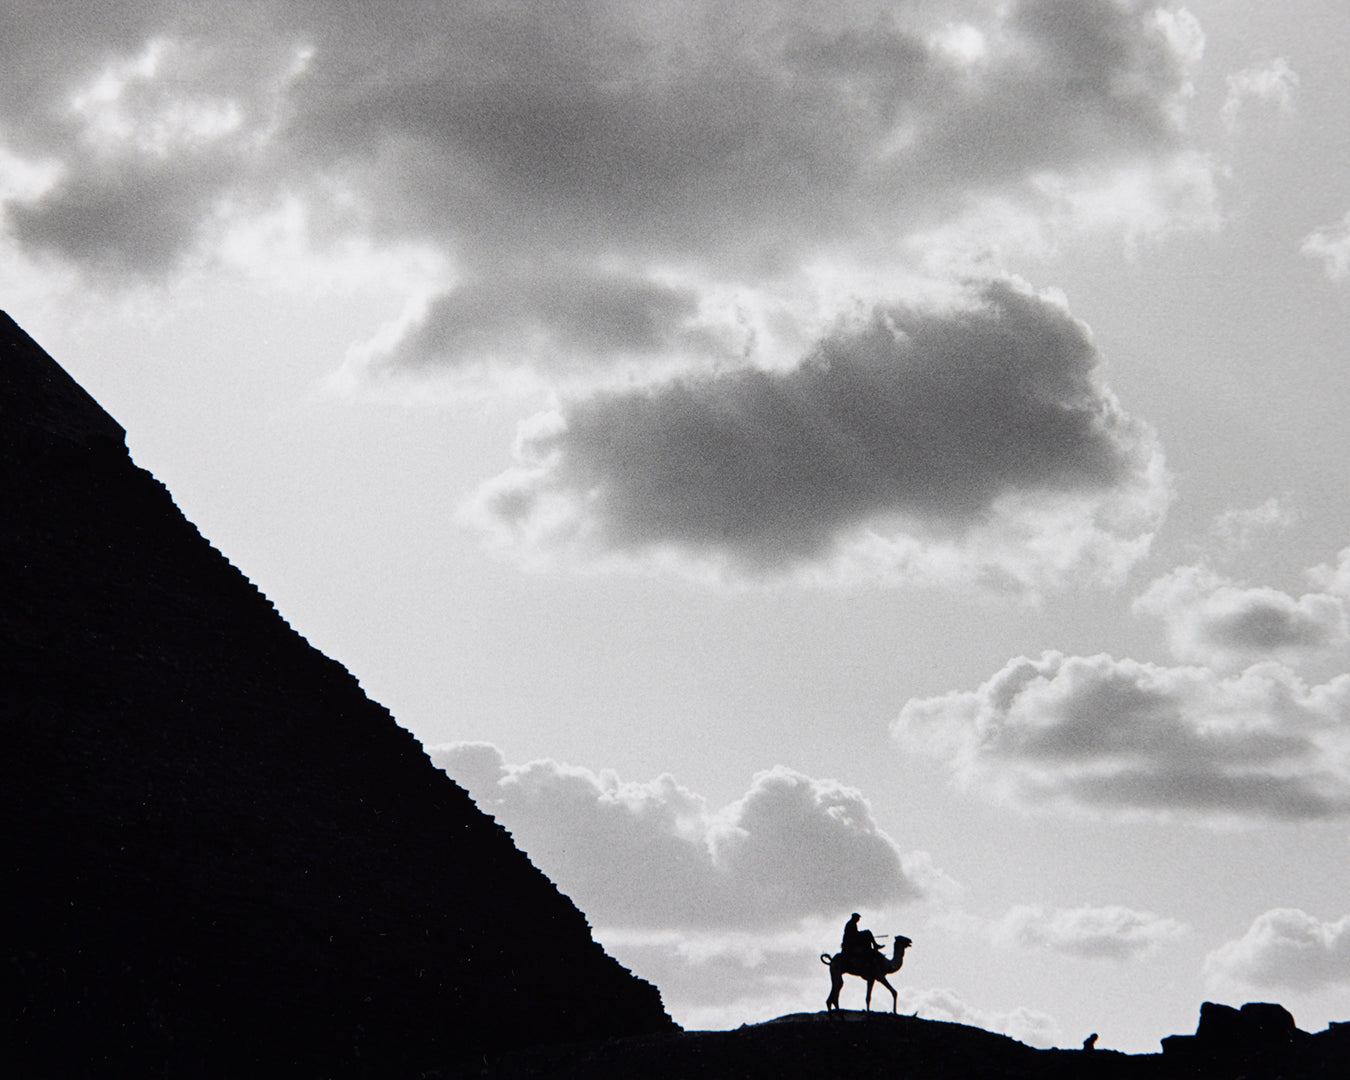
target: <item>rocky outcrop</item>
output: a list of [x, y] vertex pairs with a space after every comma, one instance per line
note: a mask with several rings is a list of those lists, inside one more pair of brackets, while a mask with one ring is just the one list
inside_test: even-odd
[[1343, 1076], [1350, 1059], [1350, 1024], [1333, 1024], [1323, 1032], [1309, 1033], [1298, 1028], [1291, 1013], [1278, 1003], [1250, 1002], [1238, 1008], [1206, 1001], [1201, 1007], [1198, 1026], [1194, 1035], [1174, 1035], [1162, 1039], [1163, 1055], [1172, 1075], [1205, 1078], [1245, 1077], [1249, 1080], [1276, 1080], [1280, 1078], [1311, 1080]]
[[342, 667], [309, 646], [242, 575], [181, 516], [166, 490], [127, 456], [121, 427], [6, 316], [0, 314], [0, 717], [5, 745], [0, 775], [5, 889], [11, 913], [2, 926], [6, 1075], [67, 1076], [406, 1075], [508, 1048], [673, 1029], [655, 989], [624, 970], [594, 942], [584, 918], [523, 855]]

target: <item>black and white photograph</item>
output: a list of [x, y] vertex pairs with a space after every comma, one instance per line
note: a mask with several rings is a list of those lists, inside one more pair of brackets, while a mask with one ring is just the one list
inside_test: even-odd
[[[6, 890], [20, 902], [4, 931], [11, 1076], [876, 1076], [846, 1057], [822, 1072], [811, 1040], [984, 1038], [1048, 1053], [1063, 1071], [1158, 1054], [1156, 1070], [1278, 1027], [1280, 1053], [1349, 1052], [1350, 899], [1350, 5], [1211, 0], [13, 0], [0, 15], [0, 567]], [[541, 1047], [658, 1045], [697, 1033], [769, 1047], [727, 1064], [507, 1061]], [[975, 1075], [982, 1046], [966, 1064], [890, 1061], [899, 1076]], [[1246, 1076], [1333, 1076], [1265, 1057]]]

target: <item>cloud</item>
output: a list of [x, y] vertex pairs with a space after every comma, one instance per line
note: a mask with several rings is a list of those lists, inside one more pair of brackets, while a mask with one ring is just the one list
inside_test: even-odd
[[1299, 522], [1303, 515], [1298, 509], [1285, 507], [1277, 497], [1270, 497], [1257, 507], [1227, 510], [1217, 516], [1211, 526], [1210, 533], [1221, 545], [1223, 555], [1235, 554], [1249, 549], [1265, 536], [1286, 530]]
[[64, 81], [51, 86], [52, 72], [43, 72], [37, 81], [50, 95], [34, 105], [36, 118], [0, 127], [17, 135], [19, 157], [48, 164], [50, 182], [25, 198], [10, 198], [4, 207], [6, 223], [18, 242], [33, 250], [53, 253], [102, 273], [153, 277], [178, 267], [198, 252], [216, 226], [226, 200], [271, 184], [269, 149], [285, 92], [304, 67], [302, 52], [253, 41], [247, 49], [198, 39], [150, 34], [133, 53], [112, 53], [113, 35], [101, 55], [87, 42], [73, 41]]
[[1308, 574], [1309, 580], [1324, 591], [1344, 599], [1350, 599], [1350, 546], [1339, 551], [1336, 565], [1320, 565], [1310, 570]]
[[1187, 928], [1176, 920], [1145, 912], [1138, 912], [1119, 905], [1048, 910], [1038, 906], [1023, 905], [1012, 908], [1003, 916], [989, 925], [990, 938], [997, 944], [1053, 951], [1077, 958], [1125, 961], [1148, 955], [1187, 932]]
[[[1127, 415], [1101, 380], [1100, 360], [1087, 329], [1054, 300], [1008, 281], [985, 282], [963, 305], [940, 310], [895, 305], [871, 309], [826, 337], [797, 365], [783, 370], [741, 368], [575, 399], [521, 427], [519, 466], [483, 487], [469, 513], [503, 546], [529, 558], [559, 554], [594, 562], [615, 555], [656, 560], [671, 555], [749, 575], [788, 573], [807, 564], [871, 558], [899, 577], [994, 578], [1025, 588], [1070, 569], [1109, 578], [1142, 554], [1168, 500], [1160, 450], [1147, 426]], [[926, 567], [916, 547], [931, 547]]]
[[699, 293], [688, 287], [615, 272], [584, 273], [569, 267], [566, 273], [548, 274], [537, 269], [515, 276], [504, 275], [460, 286], [432, 298], [413, 326], [377, 361], [381, 366], [494, 365], [564, 369], [582, 356], [591, 364], [622, 360], [723, 354], [728, 350], [717, 327], [701, 321]]
[[794, 930], [763, 933], [736, 931], [683, 930], [678, 932], [601, 928], [596, 933], [606, 949], [628, 968], [661, 987], [663, 1003], [680, 1024], [690, 1029], [716, 1029], [769, 1020], [790, 1013], [820, 1010], [828, 990], [828, 973], [818, 960], [819, 953], [837, 948], [841, 925], [811, 920]]
[[[19, 241], [38, 250], [57, 250], [104, 272], [142, 274], [185, 257], [216, 192], [209, 179], [189, 167], [169, 176], [162, 170], [146, 170], [135, 165], [116, 164], [95, 175], [60, 181], [33, 204], [13, 206], [7, 217]], [[159, 214], [149, 218], [143, 213], [146, 204], [155, 205]]]
[[1226, 943], [1208, 955], [1205, 962], [1206, 981], [1213, 988], [1222, 988], [1234, 983], [1260, 989], [1314, 991], [1336, 986], [1350, 986], [1350, 915], [1327, 923], [1298, 909], [1285, 908], [1267, 911], [1255, 919], [1243, 937]]
[[977, 689], [907, 702], [891, 729], [902, 746], [943, 760], [966, 790], [1025, 809], [1065, 809], [1110, 816], [1176, 818], [1212, 824], [1331, 819], [1350, 813], [1350, 674], [1310, 688], [1280, 664], [1260, 664], [1229, 678], [1199, 667], [1169, 668], [1106, 656], [1072, 657], [1049, 651], [1037, 659], [1017, 658]]
[[[1077, 221], [1094, 217], [1089, 191], [1110, 188], [1116, 218], [1094, 224], [1132, 230], [1134, 212], [1160, 232], [1160, 221], [1197, 215], [1193, 200], [1177, 200], [1175, 180], [1149, 182], [1147, 174], [1193, 173], [1196, 160], [1181, 143], [1182, 114], [1202, 36], [1192, 20], [1132, 3], [1029, 0], [971, 22], [943, 22], [869, 3], [819, 10], [807, 5], [686, 5], [679, 19], [652, 17], [625, 5], [609, 6], [578, 34], [576, 16], [532, 15], [525, 25], [468, 20], [457, 32], [494, 63], [469, 56], [409, 88], [410, 102], [394, 88], [380, 101], [357, 98], [305, 120], [330, 138], [379, 140], [390, 161], [375, 183], [398, 185], [387, 204], [406, 216], [388, 227], [435, 230], [452, 247], [474, 284], [526, 264], [564, 284], [603, 263], [620, 265], [635, 284], [678, 269], [704, 299], [733, 287], [782, 294], [822, 257], [858, 274], [862, 266], [897, 263], [896, 239], [958, 219], [982, 199], [1001, 198], [1014, 217], [1051, 213]], [[437, 356], [453, 369], [463, 360], [457, 339], [438, 352], [425, 346], [459, 303], [452, 288], [433, 304], [427, 320], [378, 356], [381, 369], [426, 371]], [[503, 321], [491, 346], [500, 355], [536, 356], [536, 332], [549, 340], [554, 361], [573, 366], [594, 354], [551, 329], [549, 310], [528, 307], [519, 332]], [[1118, 172], [1131, 177], [1133, 199], [1120, 198]]]
[[1062, 1034], [1058, 1022], [1051, 1016], [1041, 1011], [1021, 1006], [1005, 1011], [981, 1009], [970, 1005], [951, 989], [915, 990], [907, 988], [900, 990], [900, 1010], [929, 1019], [964, 1024], [1003, 1034], [1032, 1046], [1047, 1048], [1062, 1042]]
[[532, 860], [598, 924], [622, 927], [675, 928], [783, 928], [811, 915], [836, 915], [853, 907], [913, 900], [940, 884], [940, 877], [924, 856], [906, 856], [876, 823], [862, 794], [835, 781], [813, 779], [781, 766], [756, 775], [746, 795], [717, 811], [667, 774], [647, 783], [623, 782], [616, 776], [543, 760], [509, 767], [495, 747], [477, 742], [431, 747], [431, 759], [467, 788], [481, 807], [509, 830]]
[[503, 5], [264, 0], [244, 6], [192, 1], [136, 5], [54, 3], [15, 19], [0, 52], [0, 227], [27, 252], [68, 261], [117, 283], [214, 265], [303, 288], [337, 288], [306, 247], [341, 265], [340, 278], [404, 296], [401, 314], [352, 348], [332, 387], [422, 396], [427, 385], [545, 385], [564, 394], [555, 413], [522, 428], [523, 465], [481, 490], [476, 519], [525, 562], [670, 567], [702, 577], [929, 582], [1031, 595], [1060, 583], [1117, 581], [1146, 551], [1169, 497], [1157, 441], [1107, 391], [1085, 330], [1055, 304], [995, 279], [976, 299], [940, 312], [914, 300], [916, 277], [950, 293], [974, 237], [1013, 250], [1086, 229], [1152, 235], [1214, 219], [1214, 164], [1188, 143], [1185, 116], [1204, 36], [1193, 17], [1131, 0], [1041, 0], [934, 7], [873, 2], [650, 5], [618, 0]]
[[1247, 102], [1254, 100], [1268, 102], [1276, 106], [1282, 114], [1293, 112], [1293, 100], [1300, 82], [1298, 74], [1282, 56], [1226, 76], [1227, 93], [1220, 114], [1225, 127], [1231, 133], [1238, 128], [1240, 114]]
[[1133, 610], [1162, 619], [1166, 626], [1170, 649], [1179, 660], [1206, 664], [1221, 670], [1235, 670], [1261, 660], [1277, 659], [1288, 664], [1319, 656], [1350, 641], [1350, 629], [1343, 599], [1328, 593], [1308, 593], [1296, 598], [1274, 588], [1245, 586], [1229, 580], [1202, 566], [1179, 567], [1153, 582], [1135, 602]]
[[1307, 257], [1322, 260], [1326, 276], [1333, 281], [1343, 280], [1350, 272], [1350, 212], [1347, 212], [1338, 223], [1315, 230], [1304, 239], [1299, 252]]
[[[444, 339], [448, 364], [460, 358], [445, 322], [466, 310], [474, 339], [489, 335], [498, 351], [529, 350], [532, 332], [584, 355], [592, 342], [575, 336], [572, 306], [547, 300], [574, 279], [610, 272], [648, 286], [674, 268], [702, 284], [772, 286], [823, 255], [893, 260], [894, 239], [949, 219], [972, 199], [998, 195], [1035, 211], [1046, 208], [1045, 178], [1173, 165], [1184, 148], [1184, 111], [1204, 37], [1190, 16], [1124, 0], [1034, 0], [938, 11], [862, 1], [845, 5], [688, 2], [675, 7], [595, 0], [543, 5], [429, 4], [400, 0], [365, 7], [332, 0], [273, 0], [242, 6], [194, 1], [125, 5], [55, 1], [13, 19], [6, 36], [0, 122], [10, 153], [59, 166], [60, 178], [42, 195], [8, 199], [9, 226], [24, 243], [85, 264], [166, 273], [208, 242], [221, 214], [263, 213], [287, 198], [323, 206], [337, 188], [354, 204], [351, 227], [394, 244], [433, 239], [464, 276], [428, 308], [428, 325], [382, 359], [425, 370], [429, 341]], [[519, 339], [480, 309], [485, 295], [513, 295], [525, 316]], [[78, 225], [96, 218], [101, 230], [93, 244]]]

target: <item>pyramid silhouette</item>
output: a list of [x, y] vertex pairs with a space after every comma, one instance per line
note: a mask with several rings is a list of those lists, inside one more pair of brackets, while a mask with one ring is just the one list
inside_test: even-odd
[[341, 666], [312, 648], [178, 511], [165, 488], [130, 461], [122, 428], [9, 318], [0, 312], [0, 708], [5, 743], [0, 776], [5, 884], [12, 914], [4, 921], [4, 1036], [0, 1038], [0, 1073], [48, 1076], [408, 1076], [501, 1049], [672, 1029], [655, 988], [631, 975], [594, 943], [584, 917], [525, 857]]

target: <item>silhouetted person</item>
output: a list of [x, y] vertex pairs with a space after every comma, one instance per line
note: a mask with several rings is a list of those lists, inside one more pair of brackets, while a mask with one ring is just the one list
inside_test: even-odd
[[860, 914], [855, 912], [850, 917], [844, 928], [841, 944], [841, 954], [849, 958], [857, 957], [859, 958], [868, 957], [879, 950], [874, 934], [870, 930], [859, 927]]
[[1083, 1050], [1088, 1051], [1094, 1050], [1098, 1034], [1096, 1033], [1091, 1033], [1084, 1041], [1082, 1045]]

